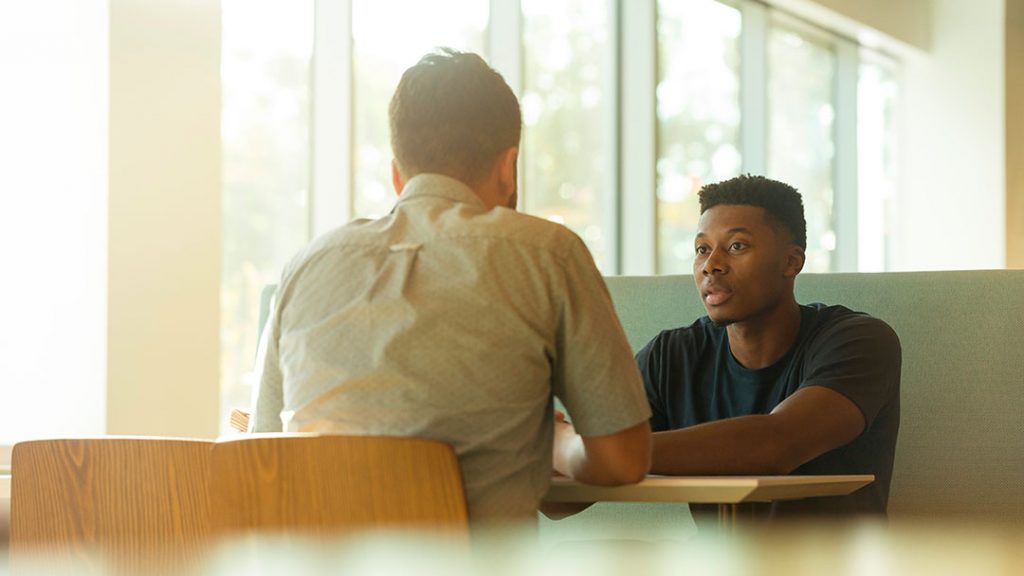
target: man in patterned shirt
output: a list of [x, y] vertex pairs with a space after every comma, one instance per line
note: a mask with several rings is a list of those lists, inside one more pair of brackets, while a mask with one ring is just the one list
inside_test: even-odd
[[[471, 521], [475, 526], [533, 521], [554, 470], [584, 482], [609, 485], [637, 482], [648, 472], [650, 453], [649, 408], [632, 354], [601, 277], [582, 241], [564, 226], [516, 212], [516, 167], [521, 127], [519, 103], [503, 79], [477, 55], [447, 50], [429, 54], [404, 74], [389, 107], [393, 150], [392, 181], [399, 198], [391, 214], [377, 220], [356, 220], [313, 241], [285, 269], [268, 327], [262, 375], [255, 412], [254, 431], [310, 431], [347, 434], [415, 436], [440, 440], [454, 446], [463, 471]], [[560, 397], [574, 422], [575, 430], [553, 411], [553, 396]]]

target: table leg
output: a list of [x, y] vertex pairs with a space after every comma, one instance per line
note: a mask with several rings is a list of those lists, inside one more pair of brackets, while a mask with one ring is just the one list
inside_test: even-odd
[[771, 517], [771, 503], [761, 502], [748, 502], [744, 503], [717, 504], [718, 510], [718, 530], [733, 533], [740, 529], [744, 524], [750, 525], [765, 521]]
[[738, 510], [739, 504], [732, 503], [732, 504], [718, 504], [719, 516], [719, 527], [722, 531], [733, 532], [735, 531], [738, 517]]

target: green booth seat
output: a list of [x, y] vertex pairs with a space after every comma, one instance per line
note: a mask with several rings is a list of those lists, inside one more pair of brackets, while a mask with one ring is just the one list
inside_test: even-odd
[[[970, 519], [1024, 524], [1024, 270], [981, 270], [890, 273], [801, 274], [795, 283], [798, 302], [838, 304], [874, 315], [892, 325], [902, 343], [901, 422], [889, 504], [890, 519]], [[635, 352], [662, 330], [687, 325], [705, 313], [691, 276], [606, 277], [615, 306]], [[572, 518], [557, 521], [541, 520], [541, 539], [553, 540], [582, 529], [599, 536], [640, 537], [672, 531], [692, 532], [693, 526], [686, 505], [654, 504], [600, 504]], [[267, 287], [261, 312], [261, 327], [266, 317], [274, 287]]]

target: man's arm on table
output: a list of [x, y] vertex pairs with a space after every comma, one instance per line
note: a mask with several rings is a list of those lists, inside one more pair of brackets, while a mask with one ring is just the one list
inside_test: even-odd
[[[652, 440], [649, 423], [645, 421], [616, 433], [602, 436], [581, 436], [576, 433], [572, 425], [566, 422], [562, 413], [556, 411], [553, 465], [555, 472], [584, 483], [611, 486], [637, 483], [643, 479], [650, 469]], [[559, 503], [543, 502], [539, 510], [550, 519], [557, 520], [580, 512], [589, 507], [591, 503]]]
[[649, 423], [645, 421], [615, 433], [601, 436], [579, 436], [560, 414], [556, 414], [553, 462], [555, 471], [583, 483], [610, 486], [636, 483], [643, 479], [650, 469], [652, 440]]
[[865, 429], [865, 418], [855, 403], [839, 392], [820, 386], [808, 386], [802, 388], [782, 402], [768, 415], [741, 416], [653, 434], [652, 473], [670, 475], [787, 474], [804, 463], [824, 453], [842, 446], [853, 440]]

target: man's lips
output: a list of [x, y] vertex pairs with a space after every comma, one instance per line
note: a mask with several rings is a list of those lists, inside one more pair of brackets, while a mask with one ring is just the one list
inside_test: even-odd
[[713, 286], [705, 286], [702, 290], [702, 297], [705, 303], [709, 306], [719, 306], [728, 300], [732, 294], [732, 290], [725, 288], [726, 287], [711, 285]]

